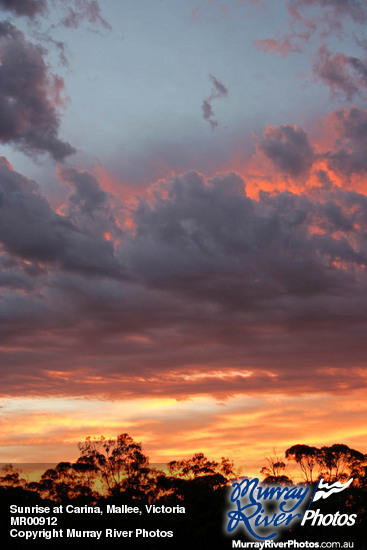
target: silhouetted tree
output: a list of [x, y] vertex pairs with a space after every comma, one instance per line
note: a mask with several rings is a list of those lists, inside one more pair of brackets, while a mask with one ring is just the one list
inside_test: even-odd
[[286, 450], [285, 454], [286, 458], [290, 460], [294, 460], [299, 465], [302, 472], [304, 476], [306, 482], [311, 483], [314, 481], [313, 476], [316, 468], [319, 474], [322, 467], [320, 450], [315, 447], [310, 446], [302, 444], [296, 444]]
[[79, 467], [80, 465], [67, 462], [61, 462], [54, 468], [50, 468], [43, 473], [39, 482], [35, 482], [28, 484], [28, 488], [38, 491], [45, 498], [50, 498], [58, 502], [63, 502], [77, 500], [85, 500], [89, 501], [96, 500], [98, 494], [92, 488], [92, 481], [86, 474], [85, 469]]
[[337, 480], [342, 481], [349, 478], [353, 475], [357, 476], [360, 468], [366, 460], [366, 456], [358, 451], [343, 444], [335, 444], [329, 447], [325, 446], [321, 448], [320, 455], [320, 461], [324, 469], [323, 474], [330, 480]]
[[203, 453], [195, 453], [192, 458], [169, 462], [168, 469], [171, 474], [178, 477], [193, 478], [215, 474], [220, 474], [226, 479], [234, 476], [233, 466], [233, 462], [226, 458], [222, 457], [220, 462], [212, 461], [206, 458]]
[[21, 469], [13, 466], [13, 465], [9, 463], [3, 465], [0, 470], [4, 475], [0, 476], [0, 485], [16, 487], [17, 486], [24, 486], [26, 483], [26, 479], [20, 477], [21, 472], [22, 473]]
[[366, 462], [366, 455], [343, 444], [334, 444], [330, 447], [324, 446], [320, 449], [306, 445], [298, 444], [287, 449], [285, 457], [298, 463], [304, 475], [307, 482], [314, 482], [313, 474], [317, 471], [317, 476], [321, 475], [326, 479], [330, 481], [337, 480], [342, 481], [351, 477], [359, 478], [364, 475]]
[[94, 472], [104, 487], [106, 494], [118, 494], [125, 490], [134, 493], [140, 490], [148, 489], [150, 476], [149, 461], [148, 457], [144, 454], [140, 443], [136, 443], [128, 434], [121, 434], [115, 439], [105, 439], [103, 436], [98, 439], [91, 439], [89, 436], [84, 443], [78, 445], [81, 455], [78, 461], [79, 464], [87, 464], [94, 468]]
[[286, 465], [282, 457], [277, 455], [276, 451], [273, 449], [273, 455], [266, 457], [267, 464], [261, 468], [260, 472], [264, 477], [263, 482], [270, 484], [291, 484], [292, 480], [285, 474]]

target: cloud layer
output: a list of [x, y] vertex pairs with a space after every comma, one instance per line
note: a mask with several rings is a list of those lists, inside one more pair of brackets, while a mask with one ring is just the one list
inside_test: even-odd
[[[224, 173], [208, 180], [195, 171], [154, 184], [150, 195], [140, 197], [127, 218], [116, 197], [103, 191], [94, 175], [69, 168], [60, 169], [59, 176], [72, 190], [60, 213], [55, 212], [35, 184], [14, 171], [4, 160], [0, 169], [0, 239], [2, 243], [2, 279], [3, 315], [8, 324], [3, 325], [1, 338], [4, 348], [3, 393], [54, 394], [154, 395], [181, 396], [203, 393], [221, 397], [244, 392], [256, 393], [271, 388], [286, 392], [342, 391], [366, 384], [360, 368], [365, 367], [364, 346], [367, 249], [366, 242], [367, 199], [364, 194], [329, 185], [307, 192], [261, 192], [256, 200], [246, 195], [246, 182], [236, 173]], [[279, 170], [289, 175], [310, 174], [312, 162], [318, 163], [305, 132], [291, 126], [267, 129], [260, 145]], [[340, 112], [335, 113], [351, 164], [356, 163], [353, 141], [362, 112]], [[328, 153], [328, 162], [337, 169], [341, 149]], [[20, 388], [17, 384], [20, 375], [27, 382]]]

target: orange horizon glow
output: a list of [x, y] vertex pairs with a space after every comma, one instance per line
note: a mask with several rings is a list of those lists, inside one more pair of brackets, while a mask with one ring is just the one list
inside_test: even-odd
[[[251, 397], [239, 396], [219, 402], [213, 398], [197, 397], [180, 401], [170, 398], [163, 398], [105, 401], [95, 399], [46, 398], [8, 399], [3, 422], [0, 446], [3, 462], [20, 463], [75, 461], [78, 457], [77, 444], [84, 441], [87, 436], [113, 438], [122, 433], [129, 433], [133, 439], [141, 444], [151, 463], [166, 463], [170, 461], [191, 457], [198, 452], [203, 452], [209, 459], [220, 460], [223, 456], [231, 459], [241, 474], [256, 476], [266, 461], [266, 456], [284, 453], [286, 449], [295, 444], [301, 443], [319, 447], [336, 443], [343, 443], [362, 452], [367, 452], [365, 419], [367, 411], [366, 391], [354, 390], [347, 398], [318, 394], [297, 398], [284, 394]], [[291, 466], [292, 476], [300, 474]]]

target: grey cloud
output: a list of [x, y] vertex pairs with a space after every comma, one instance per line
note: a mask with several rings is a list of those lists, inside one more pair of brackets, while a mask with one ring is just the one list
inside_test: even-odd
[[46, 0], [2, 0], [2, 4], [0, 7], [0, 9], [7, 10], [17, 15], [22, 16], [26, 16], [32, 18], [39, 14], [45, 14], [47, 6]]
[[213, 109], [209, 100], [205, 99], [202, 104], [202, 111], [204, 120], [207, 120], [210, 124], [213, 130], [214, 128], [218, 126], [218, 122], [214, 119], [214, 113]]
[[5, 255], [4, 250], [0, 256], [0, 287], [19, 289], [30, 291], [34, 289], [34, 282], [32, 279], [32, 272], [26, 269], [32, 266], [25, 264], [22, 262], [15, 262], [11, 256]]
[[[61, 175], [73, 188], [64, 218], [55, 213], [33, 184], [1, 162], [0, 239], [3, 243], [1, 291], [0, 324], [0, 338], [4, 349], [2, 360], [2, 393], [37, 395], [41, 394], [158, 395], [182, 396], [207, 393], [220, 396], [244, 392], [258, 392], [270, 387], [280, 391], [338, 391], [341, 371], [365, 366], [365, 332], [367, 325], [367, 284], [364, 267], [367, 263], [367, 197], [358, 193], [328, 186], [309, 197], [301, 193], [260, 194], [257, 201], [247, 196], [245, 182], [235, 173], [221, 174], [209, 180], [194, 171], [156, 184], [148, 201], [141, 199], [134, 211], [134, 228], [124, 234], [114, 253], [112, 245], [101, 238], [104, 217], [113, 228], [113, 220], [107, 218], [112, 197], [103, 191], [91, 174], [63, 167]], [[357, 371], [351, 372], [349, 388], [366, 383]], [[248, 378], [238, 375], [248, 370], [254, 373]], [[19, 388], [19, 376], [28, 383]], [[327, 371], [332, 358], [333, 372]]]
[[366, 156], [367, 138], [367, 111], [356, 107], [348, 109], [341, 109], [332, 114], [332, 119], [336, 125], [338, 134], [333, 149], [325, 154], [331, 168], [347, 176], [357, 173], [363, 173], [367, 171], [367, 160]]
[[208, 75], [213, 85], [210, 96], [203, 101], [202, 106], [202, 111], [204, 120], [208, 121], [213, 130], [218, 126], [218, 121], [214, 117], [214, 112], [212, 106], [212, 101], [216, 99], [223, 98], [228, 96], [228, 91], [224, 84], [220, 81], [213, 75]]
[[61, 160], [76, 151], [70, 144], [62, 141], [58, 138], [59, 120], [56, 108], [59, 92], [62, 85], [62, 80], [49, 74], [44, 58], [45, 53], [43, 49], [26, 41], [23, 34], [8, 22], [0, 22], [0, 53], [1, 57], [0, 76], [0, 142], [5, 143], [13, 143], [18, 148], [29, 154], [37, 154], [47, 152], [56, 160]]
[[38, 191], [37, 185], [5, 166], [0, 166], [0, 240], [8, 253], [32, 261], [56, 263], [64, 269], [97, 275], [106, 274], [113, 277], [122, 277], [122, 272], [115, 258], [113, 244], [105, 240], [100, 223], [93, 224], [87, 229], [82, 223], [78, 224], [78, 217], [61, 216], [53, 211], [47, 201]]
[[[121, 211], [123, 207], [116, 198], [102, 190], [97, 179], [91, 173], [63, 166], [59, 168], [59, 178], [73, 188], [74, 192], [69, 196], [65, 210], [68, 219], [86, 235], [95, 236], [99, 239], [107, 237], [111, 242], [110, 247], [114, 241], [123, 239], [124, 231], [117, 221], [116, 216], [117, 214], [123, 223], [123, 215]], [[120, 268], [112, 271], [111, 276], [119, 278], [123, 275]], [[113, 251], [113, 258], [117, 268], [117, 262]]]
[[356, 57], [348, 56], [343, 53], [334, 53], [329, 50], [326, 45], [322, 45], [314, 56], [314, 62], [312, 68], [313, 74], [315, 79], [322, 82], [328, 86], [332, 95], [341, 95], [350, 100], [357, 95], [362, 95], [367, 88], [367, 63]]
[[284, 34], [278, 30], [275, 38], [267, 38], [255, 41], [253, 46], [266, 52], [277, 53], [285, 57], [290, 53], [306, 51], [312, 43], [320, 45], [311, 57], [312, 65], [311, 69], [313, 80], [328, 86], [332, 96], [338, 96], [345, 97], [350, 100], [359, 95], [364, 95], [367, 87], [367, 62], [364, 54], [360, 57], [330, 50], [330, 46], [335, 47], [335, 37], [341, 39], [346, 32], [354, 40], [355, 44], [365, 50], [364, 40], [360, 38], [362, 29], [356, 26], [366, 24], [367, 18], [367, 3], [363, 0], [288, 0], [286, 5], [290, 18], [288, 22], [288, 31]]
[[60, 170], [60, 174], [63, 180], [72, 184], [75, 189], [75, 193], [69, 197], [69, 202], [80, 211], [91, 215], [96, 211], [103, 209], [107, 200], [107, 195], [101, 188], [96, 178], [91, 174], [85, 171], [79, 171], [71, 168], [61, 167]]
[[284, 125], [279, 127], [270, 127], [264, 132], [264, 137], [259, 140], [258, 145], [261, 151], [280, 169], [286, 173], [294, 176], [298, 176], [308, 171], [311, 167], [316, 157], [312, 147], [309, 142], [307, 134], [303, 129], [290, 125]]
[[343, 31], [344, 23], [350, 19], [356, 24], [364, 24], [367, 20], [367, 8], [366, 3], [362, 0], [288, 0], [286, 5], [290, 18], [288, 24], [289, 32], [283, 35], [278, 31], [275, 38], [268, 38], [257, 40], [253, 43], [255, 47], [267, 53], [276, 53], [284, 57], [292, 53], [302, 52], [304, 48], [309, 42], [311, 37], [317, 33], [325, 40], [334, 34], [340, 36]]
[[59, 23], [68, 28], [78, 29], [82, 22], [86, 21], [92, 24], [96, 27], [100, 26], [107, 30], [111, 30], [111, 25], [103, 18], [98, 0], [62, 0], [62, 3], [58, 0], [2, 0], [2, 4], [0, 5], [0, 9], [11, 12], [15, 15], [20, 16], [25, 16], [33, 20], [38, 16], [45, 16], [48, 12], [51, 6], [55, 5], [59, 10], [64, 11], [65, 14]]
[[67, 7], [67, 14], [62, 21], [62, 23], [65, 27], [77, 29], [83, 21], [87, 21], [93, 24], [99, 25], [108, 30], [111, 30], [111, 26], [102, 16], [100, 6], [97, 0], [74, 0], [74, 7]]
[[[351, 230], [353, 223], [334, 205], [334, 211], [330, 202], [314, 203], [307, 197], [283, 193], [274, 197], [261, 193], [259, 203], [246, 196], [243, 183], [238, 175], [230, 174], [216, 177], [207, 184], [197, 173], [190, 173], [170, 181], [168, 199], [158, 198], [154, 206], [141, 202], [135, 213], [136, 233], [124, 244], [123, 255], [125, 264], [138, 279], [159, 288], [179, 290], [198, 300], [210, 300], [231, 307], [248, 308], [259, 307], [259, 303], [285, 294], [305, 296], [309, 294], [327, 293], [346, 283], [347, 271], [325, 270], [324, 266], [338, 260], [362, 265], [365, 260], [365, 245], [360, 243], [361, 249], [354, 250], [349, 242], [333, 238], [333, 231]], [[309, 232], [309, 227], [320, 219], [328, 219], [327, 235], [322, 239]]]
[[361, 23], [365, 22], [367, 19], [367, 8], [366, 3], [362, 0], [289, 0], [287, 6], [292, 15], [296, 15], [300, 18], [300, 14], [306, 7], [316, 7], [324, 9], [332, 15], [334, 19], [340, 19], [342, 17], [349, 16], [353, 21]]
[[213, 84], [213, 88], [212, 93], [211, 95], [212, 99], [221, 97], [225, 97], [229, 94], [227, 89], [222, 82], [218, 80], [215, 76], [211, 75], [209, 75], [209, 77]]

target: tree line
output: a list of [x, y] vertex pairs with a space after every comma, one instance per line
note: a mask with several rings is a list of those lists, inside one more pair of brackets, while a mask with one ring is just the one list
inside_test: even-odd
[[[9, 464], [2, 467], [0, 483], [3, 487], [21, 487], [29, 491], [35, 491], [43, 498], [59, 502], [74, 500], [96, 501], [100, 496], [111, 497], [123, 494], [130, 499], [143, 499], [147, 502], [154, 502], [158, 499], [180, 494], [185, 484], [195, 481], [215, 491], [228, 485], [233, 480], [239, 476], [231, 460], [223, 457], [220, 461], [210, 460], [202, 453], [195, 453], [192, 458], [169, 462], [166, 471], [150, 467], [148, 458], [144, 453], [141, 444], [134, 441], [132, 437], [125, 433], [114, 439], [88, 437], [85, 442], [78, 445], [80, 456], [75, 462], [62, 462], [44, 472], [38, 481], [28, 481], [22, 474], [21, 470]], [[267, 464], [260, 469], [264, 483], [290, 484], [294, 483], [288, 471], [288, 464], [297, 464], [304, 481], [313, 484], [320, 476], [329, 481], [344, 481], [353, 476], [355, 487], [365, 487], [367, 479], [367, 455], [362, 453], [343, 444], [336, 444], [319, 448], [297, 443], [286, 450], [284, 456], [273, 455], [266, 458]]]
[[353, 477], [356, 486], [364, 487], [366, 481], [367, 463], [367, 455], [355, 450], [344, 444], [334, 444], [330, 446], [324, 446], [320, 448], [303, 444], [296, 444], [287, 449], [284, 457], [280, 457], [275, 454], [266, 458], [267, 464], [261, 469], [261, 473], [265, 476], [264, 481], [269, 482], [292, 483], [292, 479], [285, 473], [287, 469], [287, 465], [284, 459], [295, 463], [299, 466], [303, 479], [307, 483], [313, 483], [320, 477], [330, 482], [337, 481], [342, 482]]
[[[47, 469], [37, 481], [29, 481], [23, 472], [9, 464], [0, 471], [0, 510], [5, 526], [11, 523], [10, 505], [14, 504], [26, 506], [62, 504], [101, 506], [104, 510], [108, 504], [139, 506], [144, 510], [146, 505], [184, 506], [186, 514], [150, 514], [108, 517], [111, 514], [78, 514], [77, 519], [71, 514], [64, 514], [60, 521], [62, 528], [95, 529], [115, 528], [120, 529], [173, 530], [175, 546], [200, 550], [205, 550], [223, 543], [223, 547], [228, 547], [228, 535], [224, 529], [226, 511], [229, 504], [229, 487], [239, 475], [230, 459], [211, 460], [202, 453], [196, 453], [191, 458], [171, 461], [164, 470], [151, 466], [141, 444], [136, 442], [127, 434], [121, 434], [116, 439], [90, 438], [79, 444], [79, 456], [75, 462], [59, 462], [55, 467]], [[367, 456], [345, 445], [339, 444], [318, 448], [300, 444], [288, 448], [282, 456], [274, 454], [266, 458], [266, 464], [260, 471], [264, 483], [297, 484], [291, 478], [289, 465], [297, 465], [304, 482], [314, 483], [321, 474], [328, 482], [354, 477], [353, 485], [346, 496], [344, 492], [322, 502], [323, 513], [334, 513], [339, 510], [357, 514], [357, 521], [352, 531], [344, 527], [338, 528], [338, 537], [342, 540], [358, 541], [358, 550], [367, 550], [365, 528], [367, 519], [366, 504]], [[332, 528], [317, 529], [297, 526], [282, 533], [282, 540], [330, 541], [336, 539]], [[172, 539], [148, 539], [137, 540], [139, 549], [160, 550], [172, 547]], [[48, 542], [19, 541], [16, 547], [20, 549], [49, 548]], [[65, 542], [63, 538], [51, 540], [54, 550], [65, 549]], [[67, 539], [68, 548], [80, 548], [80, 540]], [[121, 539], [111, 540], [108, 547], [121, 548]], [[99, 548], [97, 541], [94, 545], [90, 540], [88, 548]], [[15, 540], [8, 537], [9, 547], [13, 547]], [[135, 548], [134, 541], [130, 541], [128, 548]], [[243, 529], [238, 536], [247, 538]]]

